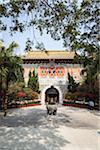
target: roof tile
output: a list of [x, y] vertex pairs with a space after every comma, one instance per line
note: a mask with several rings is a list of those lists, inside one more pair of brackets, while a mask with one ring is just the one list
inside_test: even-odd
[[25, 54], [26, 55], [21, 58], [23, 59], [73, 59], [75, 55], [75, 52], [63, 51], [51, 51], [47, 50], [49, 51], [29, 51]]

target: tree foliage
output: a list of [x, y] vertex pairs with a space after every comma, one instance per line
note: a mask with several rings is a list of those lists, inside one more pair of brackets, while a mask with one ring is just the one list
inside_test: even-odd
[[[73, 50], [77, 52], [81, 56], [78, 56], [76, 60], [84, 64], [85, 70], [87, 73], [86, 80], [87, 84], [91, 83], [93, 81], [95, 82], [99, 75], [100, 74], [99, 69], [99, 39], [100, 41], [99, 28], [100, 21], [99, 14], [99, 0], [82, 0], [82, 1], [79, 7], [79, 5], [78, 0], [33, 0], [35, 1], [29, 0], [12, 0], [8, 1], [3, 1], [0, 5], [0, 29], [1, 31], [5, 31], [9, 28], [12, 33], [19, 32], [23, 32], [29, 28], [31, 27], [34, 32], [34, 28], [39, 30], [41, 34], [45, 31], [46, 31], [48, 35], [49, 33], [53, 39], [58, 40], [63, 39], [65, 48], [68, 50]], [[39, 48], [43, 49], [43, 44], [38, 44], [38, 48]], [[31, 42], [27, 43], [27, 50], [28, 48], [29, 50]], [[7, 21], [11, 21], [11, 24], [7, 25]], [[5, 72], [7, 71], [5, 68]]]
[[7, 105], [8, 99], [8, 89], [10, 84], [15, 82], [16, 81], [21, 81], [19, 80], [23, 81], [22, 72], [21, 74], [22, 69], [21, 62], [22, 64], [21, 58], [17, 57], [19, 56], [14, 56], [13, 51], [13, 49], [17, 47], [18, 45], [16, 43], [12, 42], [7, 49], [5, 46], [3, 46], [2, 42], [0, 45], [0, 92], [3, 93], [2, 98], [3, 105], [5, 113], [6, 116]]
[[[0, 29], [5, 31], [8, 27], [12, 33], [18, 31], [22, 32], [28, 28], [30, 27], [38, 29], [42, 35], [44, 29], [48, 34], [50, 34], [53, 39], [58, 40], [63, 39], [64, 41], [64, 46], [68, 49], [74, 50], [79, 49], [83, 52], [88, 51], [90, 54], [90, 52], [98, 47], [98, 41], [100, 38], [98, 34], [99, 28], [99, 1], [91, 0], [82, 0], [82, 2], [80, 6], [79, 5], [79, 1], [77, 0], [33, 0], [35, 1], [29, 0], [23, 0], [25, 1], [19, 0], [12, 0], [8, 1], [4, 1], [4, 2], [0, 4], [0, 25], [1, 23]], [[10, 20], [11, 24], [7, 25], [5, 20], [7, 19]], [[3, 17], [3, 22], [2, 20]]]
[[68, 92], [72, 92], [72, 93], [76, 91], [79, 84], [75, 82], [74, 78], [69, 74], [71, 73], [68, 73], [68, 82], [69, 80], [68, 87]]
[[[44, 29], [46, 30], [47, 34], [50, 34], [52, 38], [56, 40], [60, 40], [62, 37], [64, 40], [64, 46], [69, 47], [67, 48], [72, 48], [75, 40], [76, 42], [77, 37], [79, 34], [79, 30], [78, 26], [79, 22], [80, 9], [78, 7], [77, 0], [68, 1], [64, 0], [49, 0], [33, 0], [35, 1], [30, 0], [26, 0], [22, 1], [18, 0], [11, 0], [9, 1], [1, 4], [0, 7], [1, 8], [0, 10], [1, 18], [7, 19], [11, 21], [12, 22], [11, 25], [7, 26], [7, 24], [1, 21], [1, 25], [0, 29], [2, 30], [6, 30], [8, 27], [12, 33], [13, 32], [19, 31], [22, 32], [28, 28], [30, 27], [38, 29], [42, 35]], [[24, 14], [24, 18], [23, 16]]]
[[81, 5], [81, 26], [82, 26], [84, 30], [83, 34], [81, 34], [81, 41], [84, 47], [84, 51], [88, 52], [89, 56], [93, 55], [93, 53], [98, 52], [99, 44], [99, 42], [100, 38], [98, 32], [99, 34], [99, 25], [100, 21], [99, 18], [100, 20], [99, 15], [99, 1], [97, 0], [93, 0], [87, 1], [83, 0], [82, 4]]
[[39, 92], [39, 87], [38, 76], [35, 72], [35, 69], [31, 74], [31, 70], [29, 73], [29, 76], [28, 87], [32, 89], [33, 91], [38, 92]]

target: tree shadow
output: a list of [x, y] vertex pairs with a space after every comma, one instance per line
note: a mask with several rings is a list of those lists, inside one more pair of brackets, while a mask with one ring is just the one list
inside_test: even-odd
[[[95, 129], [99, 127], [98, 126], [94, 124], [91, 124], [91, 122], [87, 122], [87, 121], [83, 119], [83, 120], [79, 118], [78, 117], [77, 113], [80, 113], [87, 110], [84, 110], [74, 109], [74, 112], [72, 109], [68, 109], [67, 111], [67, 115], [64, 111], [61, 111], [62, 109], [59, 111], [58, 111], [57, 115], [53, 116], [48, 116], [47, 114], [46, 107], [44, 110], [41, 106], [40, 108], [37, 107], [36, 109], [34, 108], [15, 109], [10, 111], [9, 112], [7, 117], [0, 117], [0, 127], [6, 126], [7, 127], [27, 127], [31, 126], [35, 128], [40, 128], [38, 127], [45, 128], [51, 128], [51, 127], [55, 129], [56, 128], [60, 128], [58, 127], [63, 126], [75, 128], [91, 128]], [[76, 116], [72, 115], [76, 112]]]
[[92, 110], [88, 109], [87, 111], [92, 114], [96, 116], [100, 116], [100, 112], [97, 110], [92, 109], [94, 110]]
[[56, 116], [47, 116], [46, 114], [46, 110], [36, 109], [32, 109], [34, 110], [28, 110], [27, 112], [24, 110], [19, 110], [20, 112], [18, 113], [16, 109], [15, 113], [9, 113], [7, 117], [1, 117], [0, 120], [0, 147], [1, 149], [12, 150], [31, 150], [35, 149], [40, 150], [61, 150], [62, 147], [68, 144], [70, 144], [70, 142], [62, 136], [54, 125], [53, 123], [51, 126], [52, 119], [54, 119], [55, 121], [55, 118], [51, 118]]
[[[68, 144], [70, 144], [70, 142], [60, 135], [58, 133], [56, 130], [46, 129], [39, 128], [37, 129], [33, 129], [33, 127], [26, 128], [27, 127], [23, 128], [11, 128], [9, 129], [8, 127], [9, 130], [6, 129], [8, 128], [3, 128], [2, 131], [4, 135], [1, 136], [3, 137], [0, 141], [0, 149], [15, 150], [15, 149], [18, 150], [31, 150], [35, 149], [40, 150], [59, 150], [63, 147]], [[1, 137], [0, 138], [1, 139]]]
[[21, 109], [17, 111], [16, 109], [16, 111], [14, 110], [16, 112], [11, 113], [9, 112], [7, 117], [0, 117], [0, 126], [15, 127], [21, 126], [24, 127], [32, 126], [36, 128], [37, 127], [49, 127], [51, 124], [51, 122], [54, 126], [55, 124], [54, 128], [55, 127], [57, 126], [55, 125], [59, 123], [59, 125], [67, 125], [69, 122], [70, 124], [72, 119], [71, 118], [70, 119], [68, 115], [61, 113], [56, 114], [58, 115], [52, 116], [48, 116], [45, 108], [45, 110], [40, 109], [36, 108], [38, 109], [33, 109], [33, 110], [31, 109], [27, 111]]

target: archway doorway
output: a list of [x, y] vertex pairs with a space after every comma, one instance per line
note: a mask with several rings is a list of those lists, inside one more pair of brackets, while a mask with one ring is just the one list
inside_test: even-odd
[[53, 86], [52, 86], [46, 90], [45, 95], [45, 102], [47, 102], [51, 103], [51, 102], [55, 103], [59, 103], [59, 93], [57, 89]]

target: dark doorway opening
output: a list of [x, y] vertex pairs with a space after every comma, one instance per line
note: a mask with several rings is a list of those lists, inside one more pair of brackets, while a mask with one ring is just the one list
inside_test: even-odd
[[57, 89], [53, 86], [52, 86], [46, 90], [45, 95], [45, 102], [52, 103], [59, 103], [59, 93]]

